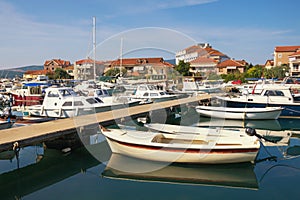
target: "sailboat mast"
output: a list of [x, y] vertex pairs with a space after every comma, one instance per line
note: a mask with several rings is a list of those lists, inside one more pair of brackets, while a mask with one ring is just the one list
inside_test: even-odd
[[123, 37], [121, 37], [120, 53], [120, 77], [124, 76], [123, 75], [122, 72], [122, 68], [123, 60], [122, 62], [123, 56], [122, 58], [123, 52]]
[[96, 17], [93, 17], [93, 61], [94, 77], [95, 82], [96, 80]]

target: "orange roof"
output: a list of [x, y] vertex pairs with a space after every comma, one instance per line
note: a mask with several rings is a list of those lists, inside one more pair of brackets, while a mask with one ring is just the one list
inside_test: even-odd
[[265, 64], [265, 66], [273, 66], [274, 64], [274, 60], [267, 60]]
[[197, 58], [196, 59], [191, 61], [190, 64], [215, 64], [218, 62], [214, 60], [214, 59], [206, 57], [207, 56], [201, 56]]
[[[150, 64], [160, 64], [162, 63], [166, 65], [170, 65], [173, 66], [169, 63], [164, 61], [163, 58], [159, 57], [161, 58], [123, 58], [122, 61], [122, 65], [137, 65], [149, 63]], [[111, 63], [109, 64], [115, 66], [119, 66], [121, 65], [121, 61], [120, 59], [109, 62]]]
[[25, 74], [30, 75], [28, 74], [35, 75], [45, 75], [49, 72], [46, 70], [29, 70], [24, 73]]
[[[93, 64], [94, 62], [94, 60], [89, 58], [87, 59], [83, 59], [75, 62], [76, 65], [89, 64]], [[96, 64], [102, 64], [105, 62], [101, 61], [95, 61]]]
[[289, 57], [300, 56], [300, 50], [298, 50], [298, 51], [290, 55], [289, 56]]
[[214, 56], [226, 56], [226, 55], [217, 50], [212, 48], [213, 47], [209, 47], [203, 48], [197, 45], [192, 45], [194, 46], [191, 46], [185, 49], [187, 55], [188, 54], [195, 52], [198, 52], [200, 56], [203, 56], [209, 54], [207, 55]]
[[294, 52], [298, 50], [299, 48], [300, 50], [300, 46], [279, 46], [275, 47], [275, 52]]
[[243, 61], [239, 61], [230, 59], [228, 60], [226, 60], [218, 64], [217, 67], [225, 67], [232, 66], [241, 67], [245, 66], [245, 62], [243, 65], [242, 62]]
[[74, 70], [74, 65], [71, 65], [64, 68], [66, 70]]
[[56, 65], [64, 66], [71, 65], [70, 61], [67, 61], [59, 59], [54, 59], [50, 60], [46, 60], [44, 64], [45, 66], [51, 64], [49, 63], [54, 62], [58, 64]]

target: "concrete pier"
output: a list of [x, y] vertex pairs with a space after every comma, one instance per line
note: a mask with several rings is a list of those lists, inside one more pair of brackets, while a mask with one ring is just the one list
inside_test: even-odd
[[136, 115], [154, 110], [157, 110], [171, 107], [181, 105], [187, 105], [190, 103], [197, 102], [201, 100], [207, 99], [211, 97], [209, 94], [204, 94], [199, 96], [167, 101], [156, 103], [137, 106], [115, 110], [104, 112], [87, 115], [79, 116], [72, 118], [60, 119], [52, 121], [20, 127], [12, 128], [10, 129], [0, 130], [0, 152], [6, 150], [13, 149], [14, 145], [20, 147], [22, 147], [45, 141], [51, 139], [57, 138], [61, 136], [73, 133], [76, 131], [76, 128], [82, 127], [90, 125], [97, 123], [102, 123], [113, 120], [127, 117]]

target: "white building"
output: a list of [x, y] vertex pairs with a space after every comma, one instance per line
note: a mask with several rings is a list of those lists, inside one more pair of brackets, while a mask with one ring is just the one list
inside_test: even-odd
[[217, 68], [216, 66], [218, 63], [214, 59], [206, 57], [207, 56], [201, 56], [190, 62], [190, 72], [199, 76], [199, 75], [204, 76], [208, 75], [210, 73], [215, 73], [217, 72]]
[[182, 60], [185, 62], [190, 62], [198, 58], [198, 57], [207, 56], [205, 57], [211, 58], [218, 62], [222, 62], [230, 58], [226, 55], [217, 50], [212, 48], [208, 43], [203, 43], [205, 44], [199, 44], [191, 46], [176, 53], [176, 64], [178, 65], [180, 60]]
[[102, 74], [104, 70], [104, 63], [100, 61], [95, 61], [95, 67], [96, 67], [95, 72], [94, 70], [94, 60], [90, 59], [84, 59], [82, 60], [76, 61], [74, 65], [74, 79], [77, 80], [85, 80], [94, 79], [95, 77], [95, 73], [96, 71], [96, 76], [102, 75]]
[[289, 60], [289, 65], [291, 76], [299, 76], [300, 74], [300, 50], [288, 56]]

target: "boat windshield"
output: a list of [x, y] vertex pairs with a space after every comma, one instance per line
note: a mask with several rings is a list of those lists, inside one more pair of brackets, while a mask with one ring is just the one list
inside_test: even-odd
[[74, 91], [75, 90], [70, 89], [60, 89], [59, 91], [62, 96], [73, 96], [74, 97], [79, 95]]
[[282, 91], [276, 90], [270, 90], [266, 91], [267, 92], [263, 95], [266, 96], [284, 96], [284, 93]]
[[[98, 99], [94, 98], [87, 98], [86, 101], [90, 104], [95, 104], [100, 103], [99, 100], [102, 101], [99, 99], [98, 101]], [[103, 103], [104, 102], [102, 102], [102, 103]]]

